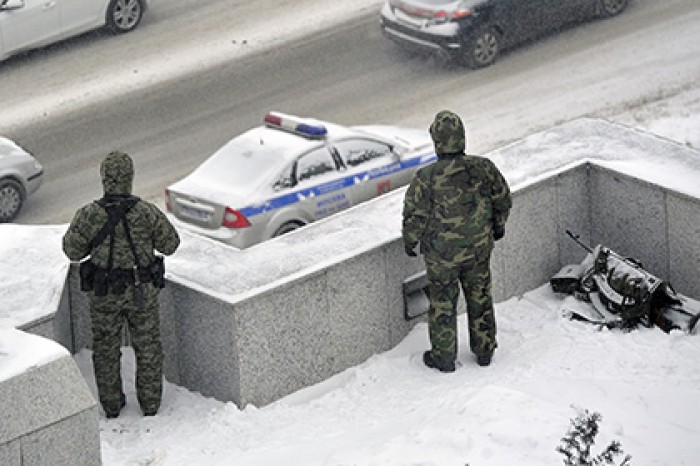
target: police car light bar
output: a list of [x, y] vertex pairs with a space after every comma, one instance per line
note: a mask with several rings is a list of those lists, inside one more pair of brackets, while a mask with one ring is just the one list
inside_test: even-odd
[[275, 112], [270, 112], [264, 116], [264, 121], [267, 126], [284, 130], [309, 138], [322, 138], [326, 136], [327, 132], [326, 127], [320, 124], [313, 124], [305, 122], [303, 119], [296, 117]]

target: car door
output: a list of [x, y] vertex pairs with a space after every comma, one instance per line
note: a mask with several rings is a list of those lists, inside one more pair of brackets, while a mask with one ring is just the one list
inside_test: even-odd
[[354, 203], [363, 202], [385, 193], [405, 183], [401, 178], [403, 174], [399, 157], [392, 150], [391, 146], [383, 142], [367, 138], [354, 138], [333, 142], [333, 150], [337, 153], [346, 169], [343, 176], [347, 179]]
[[102, 26], [105, 22], [104, 10], [107, 0], [61, 0], [61, 26], [65, 37], [70, 36]]
[[13, 9], [0, 12], [0, 31], [4, 45], [6, 55], [50, 43], [59, 38], [61, 34], [59, 4], [59, 0], [23, 0], [23, 6]]
[[295, 186], [294, 191], [297, 198], [297, 208], [301, 209], [309, 218], [316, 220], [338, 212], [353, 205], [353, 200], [349, 191], [347, 181], [341, 174], [341, 167], [338, 160], [333, 155], [328, 148], [324, 146], [304, 154], [295, 162], [294, 169]]
[[557, 18], [560, 18], [556, 27], [559, 27], [573, 22], [577, 22], [594, 16], [596, 9], [596, 0], [562, 0], [558, 1], [550, 0], [552, 4], [552, 8], [558, 8]]
[[495, 6], [495, 10], [493, 14], [493, 20], [499, 24], [504, 32], [504, 36], [505, 46], [511, 46], [517, 44], [534, 37], [540, 34], [545, 26], [545, 18], [547, 14], [547, 6], [550, 0], [492, 0]]

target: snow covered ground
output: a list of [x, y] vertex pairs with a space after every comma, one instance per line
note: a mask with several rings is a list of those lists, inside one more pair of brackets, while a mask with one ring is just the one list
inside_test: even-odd
[[[541, 466], [561, 463], [563, 456], [555, 451], [571, 422], [583, 408], [602, 415], [601, 429], [593, 452], [599, 452], [613, 440], [618, 440], [635, 465], [697, 465], [700, 454], [700, 374], [697, 363], [700, 358], [700, 337], [677, 332], [667, 335], [655, 328], [625, 333], [605, 330], [561, 317], [564, 308], [577, 304], [552, 293], [547, 284], [521, 297], [496, 304], [500, 344], [491, 367], [478, 367], [467, 350], [464, 316], [459, 319], [460, 339], [459, 369], [453, 374], [442, 374], [424, 367], [419, 357], [428, 346], [426, 324], [419, 324], [400, 345], [328, 380], [298, 392], [265, 407], [236, 407], [166, 383], [162, 410], [157, 417], [143, 418], [138, 410], [133, 387], [133, 354], [128, 350], [124, 357], [125, 385], [129, 403], [118, 420], [100, 420], [104, 465], [332, 465]], [[646, 128], [694, 147], [700, 147], [700, 93], [694, 90], [667, 101], [658, 102], [621, 116], [617, 120]], [[89, 351], [81, 351], [75, 359], [94, 391]]]

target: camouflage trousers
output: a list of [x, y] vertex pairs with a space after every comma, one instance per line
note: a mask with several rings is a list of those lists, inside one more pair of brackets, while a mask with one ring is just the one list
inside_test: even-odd
[[446, 361], [455, 361], [457, 353], [457, 304], [459, 296], [460, 286], [464, 294], [466, 303], [470, 349], [476, 355], [492, 353], [496, 347], [496, 324], [491, 292], [490, 257], [486, 256], [485, 260], [468, 262], [460, 264], [448, 264], [440, 260], [425, 259], [427, 272], [430, 304], [428, 316], [429, 334], [432, 351], [436, 357]]
[[118, 412], [126, 399], [122, 388], [121, 365], [121, 349], [123, 328], [126, 323], [136, 360], [136, 389], [138, 401], [144, 413], [157, 411], [160, 405], [162, 392], [163, 353], [160, 332], [158, 297], [158, 289], [151, 284], [144, 285], [145, 304], [142, 310], [133, 305], [133, 286], [128, 286], [122, 295], [109, 294], [101, 297], [90, 296], [93, 340], [93, 358], [94, 370], [99, 399], [105, 412]]

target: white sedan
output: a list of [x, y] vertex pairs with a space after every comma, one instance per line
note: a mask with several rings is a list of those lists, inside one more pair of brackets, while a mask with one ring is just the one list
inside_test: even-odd
[[12, 221], [20, 211], [26, 198], [40, 187], [42, 181], [43, 169], [41, 165], [31, 154], [9, 139], [0, 136], [0, 223]]
[[123, 33], [133, 30], [139, 23], [148, 5], [148, 0], [0, 0], [0, 60], [21, 52], [45, 46], [91, 30], [106, 26], [114, 33]]
[[263, 125], [252, 129], [232, 139], [190, 174], [166, 189], [166, 205], [176, 225], [240, 248], [244, 248], [285, 233], [409, 183], [418, 168], [437, 160], [428, 131], [390, 126], [369, 126], [345, 127], [327, 122], [271, 112], [265, 116]]

